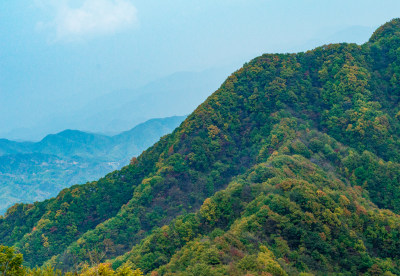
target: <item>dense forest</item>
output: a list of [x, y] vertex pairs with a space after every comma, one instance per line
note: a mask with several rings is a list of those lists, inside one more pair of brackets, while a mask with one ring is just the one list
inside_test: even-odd
[[14, 260], [14, 268], [22, 275], [58, 275], [65, 273], [84, 275], [356, 275], [400, 275], [400, 19], [395, 19], [376, 30], [369, 41], [363, 45], [349, 44], [333, 44], [296, 54], [265, 54], [250, 61], [232, 75], [171, 134], [164, 137], [125, 167], [93, 182], [64, 189], [57, 197], [32, 204], [17, 204], [10, 208], [0, 221], [0, 260]]

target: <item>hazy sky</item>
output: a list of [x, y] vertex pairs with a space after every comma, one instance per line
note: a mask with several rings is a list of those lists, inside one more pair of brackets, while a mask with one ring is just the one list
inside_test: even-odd
[[0, 2], [0, 134], [16, 128], [32, 127], [47, 116], [70, 112], [75, 107], [83, 106], [96, 97], [116, 90], [136, 88], [158, 78], [181, 71], [201, 71], [211, 68], [227, 66], [239, 66], [249, 59], [266, 52], [287, 52], [303, 50], [337, 39], [360, 43], [367, 40], [373, 29], [400, 14], [400, 1], [396, 0], [264, 0], [173, 0], [34, 0], [30, 1], [12, 0]]

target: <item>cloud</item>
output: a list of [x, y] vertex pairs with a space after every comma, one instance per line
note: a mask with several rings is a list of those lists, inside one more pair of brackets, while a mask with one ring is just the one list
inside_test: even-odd
[[133, 4], [127, 0], [84, 0], [73, 3], [69, 0], [53, 0], [43, 1], [36, 1], [42, 7], [49, 8], [53, 18], [46, 22], [39, 22], [37, 27], [41, 30], [51, 30], [54, 40], [59, 41], [71, 41], [80, 40], [96, 36], [108, 35], [134, 26], [137, 22], [137, 11]]

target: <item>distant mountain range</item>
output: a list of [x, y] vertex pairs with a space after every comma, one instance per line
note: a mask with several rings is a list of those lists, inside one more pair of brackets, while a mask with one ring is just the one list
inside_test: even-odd
[[61, 189], [77, 183], [83, 183], [100, 177], [129, 163], [130, 159], [139, 154], [154, 143], [162, 136], [172, 131], [184, 120], [186, 116], [176, 116], [162, 119], [152, 119], [118, 135], [110, 136], [74, 130], [66, 130], [56, 134], [48, 135], [39, 142], [17, 142], [4, 139], [0, 139], [0, 214], [4, 213], [9, 206], [17, 202], [30, 202], [44, 199], [56, 195]]
[[53, 133], [68, 129], [78, 129], [90, 132], [115, 134], [130, 128], [134, 125], [139, 124], [153, 118], [163, 118], [172, 116], [188, 114], [206, 99], [213, 91], [217, 90], [222, 82], [235, 67], [231, 66], [222, 68], [211, 69], [200, 72], [178, 72], [151, 82], [138, 88], [117, 90], [90, 100], [89, 102], [74, 105], [67, 101], [65, 110], [61, 110], [57, 113], [49, 114], [37, 123], [33, 125], [6, 131], [4, 128], [0, 132], [0, 137], [6, 137], [13, 140], [39, 140], [48, 133]]

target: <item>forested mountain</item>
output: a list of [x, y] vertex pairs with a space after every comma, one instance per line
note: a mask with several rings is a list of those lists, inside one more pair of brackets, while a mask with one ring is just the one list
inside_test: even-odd
[[62, 189], [78, 183], [85, 183], [101, 177], [110, 172], [128, 164], [131, 158], [138, 155], [162, 136], [170, 132], [184, 120], [184, 115], [160, 119], [153, 119], [139, 125], [130, 130], [126, 131], [114, 136], [109, 136], [73, 130], [66, 130], [57, 134], [48, 135], [40, 141], [35, 143], [27, 142], [15, 142], [4, 139], [0, 140], [0, 214], [4, 214], [7, 208], [17, 202], [24, 202], [28, 203], [56, 196]]
[[66, 271], [78, 271], [88, 264], [94, 269], [111, 270], [105, 263], [111, 264], [113, 269], [129, 266], [150, 275], [298, 275], [305, 273], [324, 275], [400, 275], [400, 117], [399, 97], [400, 93], [400, 19], [396, 19], [379, 28], [365, 45], [339, 44], [326, 45], [307, 52], [295, 54], [266, 54], [252, 60], [233, 74], [171, 134], [164, 137], [125, 167], [93, 182], [65, 189], [55, 198], [33, 204], [18, 204], [9, 209], [0, 222], [0, 243], [15, 248], [24, 255], [25, 266], [50, 265]]

